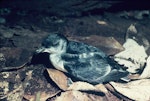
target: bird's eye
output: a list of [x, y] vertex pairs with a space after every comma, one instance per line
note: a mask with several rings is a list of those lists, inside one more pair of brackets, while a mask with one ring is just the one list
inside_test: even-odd
[[42, 46], [46, 47], [44, 48], [49, 48], [51, 46], [49, 42], [47, 41], [43, 41], [42, 44]]

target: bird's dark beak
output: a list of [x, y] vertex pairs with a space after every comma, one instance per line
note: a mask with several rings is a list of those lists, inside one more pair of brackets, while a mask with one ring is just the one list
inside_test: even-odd
[[42, 53], [45, 49], [46, 48], [42, 47], [38, 49], [37, 48], [36, 53]]
[[50, 49], [42, 47], [38, 49], [37, 48], [36, 53], [45, 53], [43, 52], [51, 53]]
[[52, 53], [56, 53], [49, 48], [42, 47], [36, 50], [37, 55], [39, 53], [44, 53], [44, 52], [52, 54]]

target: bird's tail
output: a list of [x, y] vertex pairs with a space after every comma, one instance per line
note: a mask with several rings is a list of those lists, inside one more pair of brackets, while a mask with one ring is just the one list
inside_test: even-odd
[[120, 80], [127, 82], [131, 81], [130, 77], [129, 79], [128, 76], [125, 77], [119, 79], [122, 79]]
[[[112, 67], [112, 74], [113, 76], [112, 77], [117, 79], [116, 80], [118, 79], [119, 81], [119, 79], [124, 81], [127, 82], [131, 80], [128, 78], [129, 72], [125, 70], [128, 69], [124, 66], [119, 64], [115, 61], [114, 60], [113, 58], [108, 58], [110, 57], [107, 58], [109, 63]], [[111, 74], [109, 75], [111, 76]]]
[[118, 62], [117, 62], [111, 57], [107, 57], [107, 60], [110, 65], [111, 65], [113, 69], [116, 69], [120, 71], [121, 72], [128, 72], [126, 71], [127, 69], [128, 68], [122, 65], [118, 64]]

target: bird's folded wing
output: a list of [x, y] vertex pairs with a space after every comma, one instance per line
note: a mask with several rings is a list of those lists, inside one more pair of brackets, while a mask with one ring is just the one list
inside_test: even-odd
[[76, 56], [76, 57], [68, 62], [66, 61], [64, 61], [64, 67], [72, 76], [77, 77], [77, 78], [82, 80], [85, 81], [92, 83], [97, 82], [97, 80], [99, 80], [107, 75], [111, 71], [111, 67], [107, 63], [105, 60], [105, 59], [94, 57], [96, 56], [85, 58], [81, 58], [78, 56]]

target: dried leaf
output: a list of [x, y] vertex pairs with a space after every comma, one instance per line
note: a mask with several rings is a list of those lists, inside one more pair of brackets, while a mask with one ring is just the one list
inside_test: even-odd
[[147, 58], [147, 62], [146, 67], [145, 67], [143, 72], [142, 73], [139, 78], [150, 78], [150, 56]]
[[75, 36], [72, 38], [70, 39], [75, 39], [82, 42], [92, 45], [98, 48], [99, 48], [104, 51], [109, 55], [113, 55], [124, 50], [124, 48], [115, 38], [111, 37], [104, 37], [96, 35], [90, 35], [92, 36], [84, 37], [75, 37]]
[[63, 72], [53, 69], [47, 69], [49, 76], [57, 85], [59, 88], [65, 91], [68, 87], [68, 78]]
[[67, 91], [62, 93], [61, 92], [61, 96], [57, 97], [55, 101], [91, 101], [85, 93], [81, 93], [80, 91]]
[[25, 93], [24, 98], [25, 99], [29, 101], [34, 101], [35, 99], [35, 95], [26, 95]]
[[92, 85], [86, 82], [82, 82], [78, 81], [80, 82], [75, 82], [69, 86], [67, 90], [84, 90], [82, 91], [86, 90], [84, 91], [91, 90], [96, 90], [96, 88]]
[[4, 56], [6, 61], [5, 62], [6, 66], [11, 67], [17, 67], [25, 63], [30, 60], [31, 52], [28, 50], [20, 48], [16, 48], [2, 47], [4, 48], [0, 48], [0, 54], [1, 52]]
[[123, 48], [124, 46], [125, 50], [115, 55], [115, 59], [118, 63], [127, 67], [129, 68], [127, 70], [132, 73], [134, 73], [138, 72], [137, 70], [144, 66], [144, 63], [145, 65], [147, 55], [143, 46], [140, 46], [137, 42], [132, 39], [126, 39], [128, 40], [124, 43]]
[[100, 92], [107, 93], [107, 90], [103, 84], [101, 84], [95, 85], [95, 86], [86, 82], [84, 82], [78, 81], [80, 82], [75, 82], [69, 86], [67, 90], [72, 90], [85, 91], [92, 91], [95, 92], [93, 91]]
[[115, 54], [124, 50], [124, 48], [122, 46], [115, 38], [111, 37], [104, 37], [95, 35], [91, 35], [88, 40], [89, 44], [92, 43], [92, 45], [94, 45], [99, 48], [106, 52], [107, 54], [111, 55]]
[[96, 89], [106, 94], [107, 92], [108, 94], [108, 91], [103, 84], [97, 84], [99, 85], [95, 85]]
[[[115, 101], [120, 101], [120, 100], [122, 101], [123, 100], [123, 101], [133, 101], [125, 96], [124, 96], [121, 94], [117, 92], [116, 91], [113, 86], [110, 84], [109, 83], [105, 84], [105, 86], [110, 92], [106, 93], [106, 97], [107, 97], [108, 101], [114, 101], [114, 100], [111, 99], [115, 99]], [[119, 98], [117, 98], [118, 96]], [[116, 99], [118, 99], [118, 100], [116, 100]], [[116, 95], [116, 96], [113, 96]], [[123, 99], [121, 100], [121, 99]], [[112, 93], [113, 93], [113, 94]], [[111, 95], [111, 96], [110, 96]], [[116, 98], [115, 97], [116, 97]]]
[[106, 97], [102, 96], [100, 96], [92, 94], [87, 94], [90, 100], [91, 101], [108, 101]]
[[127, 33], [132, 32], [133, 33], [137, 33], [136, 27], [132, 24], [131, 24], [127, 30]]
[[150, 79], [142, 79], [144, 80], [139, 80], [130, 82], [126, 84], [117, 83], [113, 82], [110, 82], [110, 83], [115, 89], [115, 90], [125, 96], [126, 96], [131, 99], [138, 101], [149, 101], [150, 99]]
[[45, 101], [52, 95], [45, 93], [47, 92], [37, 92], [36, 96], [35, 101]]
[[44, 92], [40, 92], [40, 91], [35, 94], [37, 95], [29, 95], [25, 94], [24, 97], [26, 100], [33, 101], [46, 101], [47, 99], [52, 97], [58, 94], [60, 91], [57, 92], [53, 94], [48, 93]]

